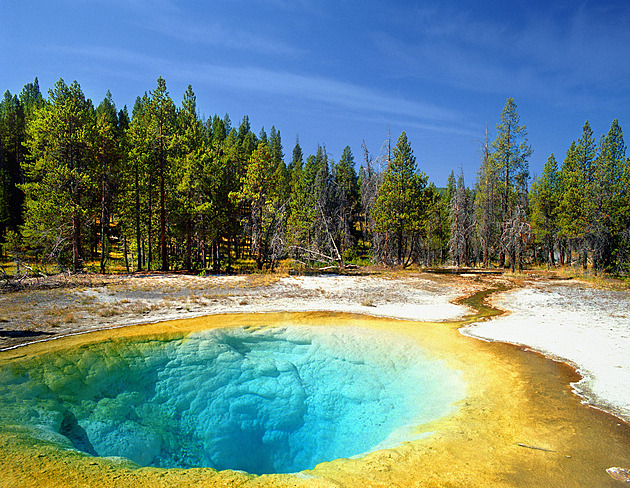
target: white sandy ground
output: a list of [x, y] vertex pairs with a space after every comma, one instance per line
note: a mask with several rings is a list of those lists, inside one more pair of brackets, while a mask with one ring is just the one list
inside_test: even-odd
[[370, 277], [318, 276], [320, 277], [289, 277], [281, 279], [266, 293], [274, 298], [266, 300], [254, 295], [239, 307], [239, 312], [311, 311], [325, 311], [358, 313], [395, 318], [428, 321], [440, 321], [458, 318], [470, 311], [467, 307], [450, 303], [456, 298], [461, 295], [461, 291], [451, 287], [438, 286], [427, 280], [416, 278], [411, 278], [404, 281]]
[[573, 385], [574, 389], [590, 404], [610, 412], [630, 422], [630, 292], [601, 290], [574, 283], [558, 284], [537, 284], [533, 286], [515, 289], [501, 294], [492, 303], [510, 313], [487, 322], [474, 324], [461, 330], [463, 334], [487, 340], [499, 341], [522, 345], [556, 359], [570, 363], [577, 368], [583, 379]]
[[[229, 296], [182, 309], [176, 300], [156, 311], [156, 316], [160, 321], [222, 313], [252, 313], [322, 311], [366, 314], [385, 317], [426, 321], [444, 321], [458, 318], [471, 311], [468, 307], [450, 303], [463, 294], [461, 288], [445, 285], [439, 285], [429, 280], [420, 278], [407, 278], [403, 280], [366, 276], [331, 276], [312, 276], [282, 277], [275, 282], [259, 288], [238, 287], [248, 280], [245, 276], [198, 278], [189, 278], [191, 287], [208, 284], [230, 287]], [[113, 299], [104, 288], [84, 291], [102, 303]], [[169, 278], [165, 278], [165, 285], [168, 286]], [[147, 299], [147, 305], [153, 299]], [[147, 322], [146, 318], [139, 322]]]

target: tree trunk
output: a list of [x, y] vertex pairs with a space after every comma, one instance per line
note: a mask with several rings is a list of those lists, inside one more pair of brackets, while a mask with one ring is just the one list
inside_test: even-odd
[[185, 255], [184, 264], [184, 268], [189, 271], [192, 269], [192, 223], [189, 218], [186, 223], [186, 238], [187, 238]]
[[135, 170], [135, 215], [136, 235], [137, 257], [137, 271], [142, 271], [142, 261], [141, 257], [142, 253], [141, 237], [140, 224], [140, 200], [139, 179], [138, 168], [136, 163]]
[[106, 252], [106, 248], [107, 230], [109, 221], [106, 203], [106, 184], [104, 176], [102, 182], [101, 207], [101, 253], [100, 268], [101, 274], [105, 273]]
[[152, 242], [152, 219], [153, 213], [152, 182], [150, 178], [149, 185], [149, 196], [148, 200], [149, 204], [148, 209], [148, 222], [147, 257], [147, 269], [149, 272], [152, 268], [153, 261]]
[[162, 260], [161, 271], [169, 271], [169, 266], [168, 253], [166, 239], [166, 221], [165, 198], [164, 158], [162, 154], [160, 157], [160, 233], [161, 255]]
[[582, 267], [585, 272], [587, 269], [588, 252], [585, 245], [582, 251], [581, 261], [582, 259]]
[[81, 221], [79, 216], [75, 215], [72, 219], [72, 248], [73, 268], [73, 272], [76, 273], [80, 271], [81, 253], [81, 242], [80, 237]]
[[126, 236], [127, 235], [123, 234], [123, 249], [126, 272], [129, 273], [130, 269], [128, 257], [128, 249]]

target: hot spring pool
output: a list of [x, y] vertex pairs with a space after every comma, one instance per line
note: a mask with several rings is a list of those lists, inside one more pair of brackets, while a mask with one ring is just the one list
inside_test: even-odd
[[356, 456], [418, 438], [414, 427], [448, 414], [465, 394], [461, 373], [430, 357], [410, 339], [392, 333], [362, 328], [296, 325], [288, 327], [246, 327], [205, 330], [186, 334], [119, 339], [50, 352], [12, 361], [0, 369], [0, 418], [3, 425], [28, 428], [31, 436], [52, 441], [64, 448], [76, 449], [95, 456], [122, 456], [144, 466], [172, 468], [206, 467], [247, 471], [253, 474], [298, 472], [337, 458]]

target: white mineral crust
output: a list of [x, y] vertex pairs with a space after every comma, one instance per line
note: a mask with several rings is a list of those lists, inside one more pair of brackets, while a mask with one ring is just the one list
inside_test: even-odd
[[511, 313], [489, 321], [472, 325], [461, 330], [464, 334], [487, 340], [506, 342], [525, 346], [553, 358], [571, 363], [584, 378], [572, 386], [588, 403], [613, 413], [628, 421], [630, 417], [630, 328], [630, 293], [622, 291], [600, 290], [573, 283], [521, 288], [503, 293], [494, 303]]

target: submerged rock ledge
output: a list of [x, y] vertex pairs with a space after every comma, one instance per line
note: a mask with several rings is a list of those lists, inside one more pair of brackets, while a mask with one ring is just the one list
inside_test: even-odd
[[242, 470], [254, 474], [298, 472], [337, 458], [358, 456], [372, 450], [395, 447], [416, 437], [412, 427], [446, 415], [465, 394], [459, 373], [426, 356], [425, 352], [409, 339], [396, 334], [353, 327], [308, 326], [272, 327], [239, 327], [212, 329], [173, 336], [169, 334], [108, 341], [64, 349], [12, 362], [0, 370], [0, 416], [4, 424], [15, 422], [39, 431], [39, 437], [60, 438], [59, 447], [68, 447], [68, 440], [77, 449], [91, 455], [125, 457], [140, 465], [167, 468], [208, 468]]

